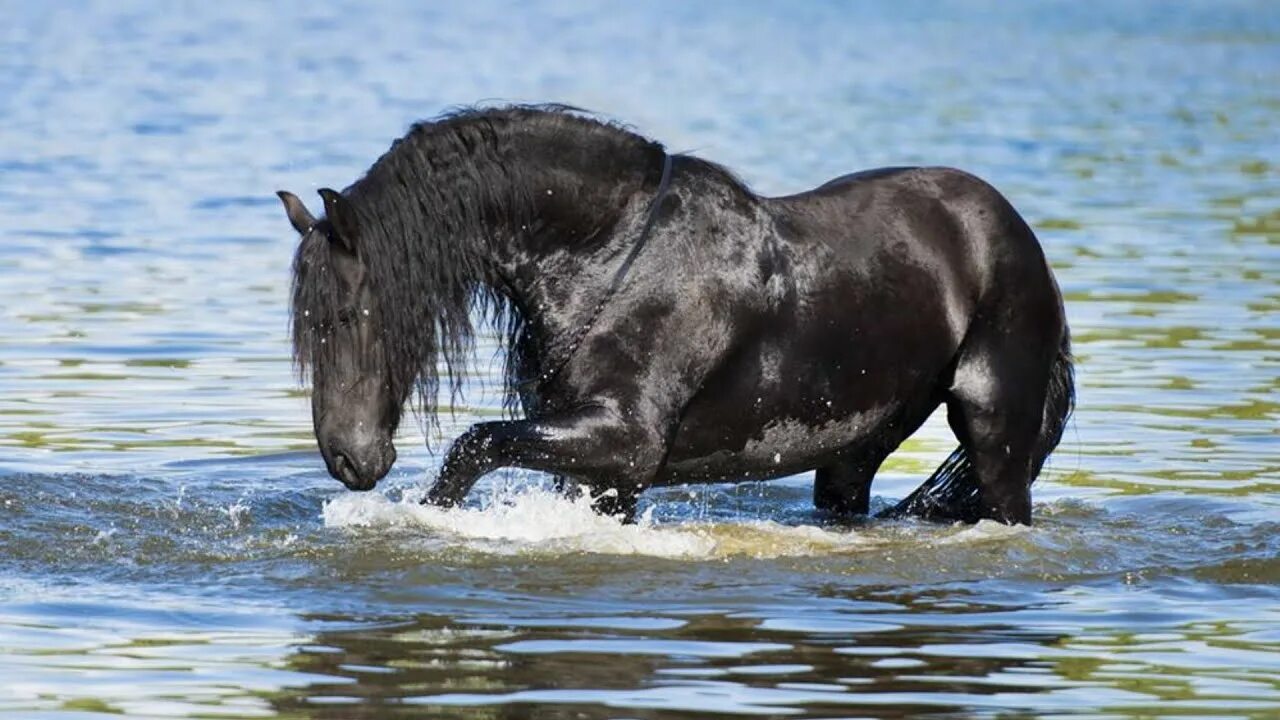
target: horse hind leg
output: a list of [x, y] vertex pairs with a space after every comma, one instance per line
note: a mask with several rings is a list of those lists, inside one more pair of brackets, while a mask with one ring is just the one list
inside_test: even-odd
[[957, 435], [963, 438], [962, 443], [979, 485], [977, 516], [1011, 524], [1031, 524], [1030, 486], [1033, 479], [1033, 458], [1038, 432], [1040, 409], [1043, 405], [1043, 390], [1039, 393], [1017, 381], [985, 378], [962, 390], [948, 404], [948, 419]]
[[926, 483], [885, 515], [896, 517], [910, 515], [928, 519], [973, 522], [986, 518], [1008, 523], [1031, 523], [1030, 486], [1060, 439], [1073, 404], [1074, 394], [1069, 339], [1064, 328], [1057, 350], [1036, 352], [1036, 343], [1020, 342], [1011, 334], [993, 329], [979, 332], [966, 343], [947, 400], [949, 423], [961, 444]]

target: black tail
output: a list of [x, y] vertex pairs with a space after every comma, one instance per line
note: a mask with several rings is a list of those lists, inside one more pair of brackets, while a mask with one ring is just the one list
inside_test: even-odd
[[[976, 522], [981, 518], [980, 487], [976, 474], [963, 446], [959, 446], [951, 454], [920, 487], [892, 508], [884, 512], [879, 516], [892, 518], [910, 516], [933, 520]], [[1031, 482], [1035, 480], [1048, 456], [1059, 443], [1073, 409], [1075, 400], [1074, 377], [1069, 334], [1065, 336], [1052, 368], [1041, 427], [1038, 437]]]

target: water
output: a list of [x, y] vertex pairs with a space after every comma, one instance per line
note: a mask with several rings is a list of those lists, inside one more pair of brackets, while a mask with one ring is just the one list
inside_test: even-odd
[[[304, 3], [40, 4], [0, 2], [0, 399], [0, 714], [18, 717], [640, 717], [716, 716], [879, 717], [1034, 715], [1275, 717], [1280, 711], [1280, 289], [1280, 15], [1270, 3], [1110, 3], [829, 5], [469, 3], [462, 7]], [[486, 482], [465, 509], [443, 512], [414, 504], [439, 463], [412, 426], [400, 437], [401, 461], [377, 494], [352, 496], [326, 476], [312, 443], [306, 399], [290, 373], [284, 324], [288, 265], [295, 239], [272, 192], [347, 184], [415, 119], [477, 99], [565, 100], [604, 111], [669, 144], [728, 164], [763, 193], [793, 193], [855, 168], [922, 162], [966, 167], [1001, 187], [1036, 227], [1066, 295], [1079, 358], [1080, 410], [1036, 491], [1035, 528], [875, 522], [835, 528], [812, 513], [807, 476], [761, 485], [678, 488], [645, 496], [642, 523], [627, 528], [547, 492], [540, 477], [511, 471]], [[874, 488], [878, 507], [906, 495], [954, 444], [937, 418], [889, 462]], [[483, 347], [468, 402], [442, 425], [445, 437], [498, 412], [492, 343]]]

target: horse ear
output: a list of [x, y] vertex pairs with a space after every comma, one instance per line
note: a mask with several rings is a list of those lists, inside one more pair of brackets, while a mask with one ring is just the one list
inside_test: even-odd
[[324, 202], [326, 216], [336, 233], [338, 241], [349, 251], [354, 253], [358, 234], [358, 226], [355, 214], [349, 200], [339, 193], [329, 188], [322, 188], [318, 191]]
[[289, 192], [281, 190], [276, 192], [283, 203], [289, 220], [291, 224], [299, 234], [305, 235], [315, 223], [315, 219], [298, 197]]

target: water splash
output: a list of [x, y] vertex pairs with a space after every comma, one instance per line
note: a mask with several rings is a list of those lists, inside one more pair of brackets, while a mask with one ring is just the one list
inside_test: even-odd
[[322, 516], [326, 527], [355, 531], [406, 531], [418, 539], [427, 539], [435, 551], [442, 545], [473, 551], [506, 555], [523, 553], [546, 554], [592, 553], [697, 560], [744, 557], [761, 559], [845, 554], [907, 543], [968, 544], [998, 541], [1018, 537], [1029, 530], [985, 522], [973, 527], [927, 525], [909, 522], [880, 523], [852, 528], [780, 523], [774, 520], [738, 519], [717, 522], [694, 519], [655, 521], [652, 507], [632, 525], [594, 512], [589, 496], [569, 497], [548, 489], [535, 487], [518, 489], [499, 488], [477, 506], [447, 509], [419, 504], [419, 496], [408, 492], [398, 501], [380, 493], [340, 495], [324, 505]]
[[534, 551], [553, 552], [586, 552], [678, 558], [711, 557], [717, 543], [699, 527], [664, 528], [657, 525], [649, 512], [629, 526], [617, 518], [599, 515], [592, 509], [590, 496], [571, 498], [540, 487], [516, 491], [498, 490], [480, 506], [447, 509], [423, 505], [412, 492], [395, 502], [383, 494], [344, 494], [324, 504], [322, 518], [329, 528], [411, 529], [477, 550], [502, 554]]

